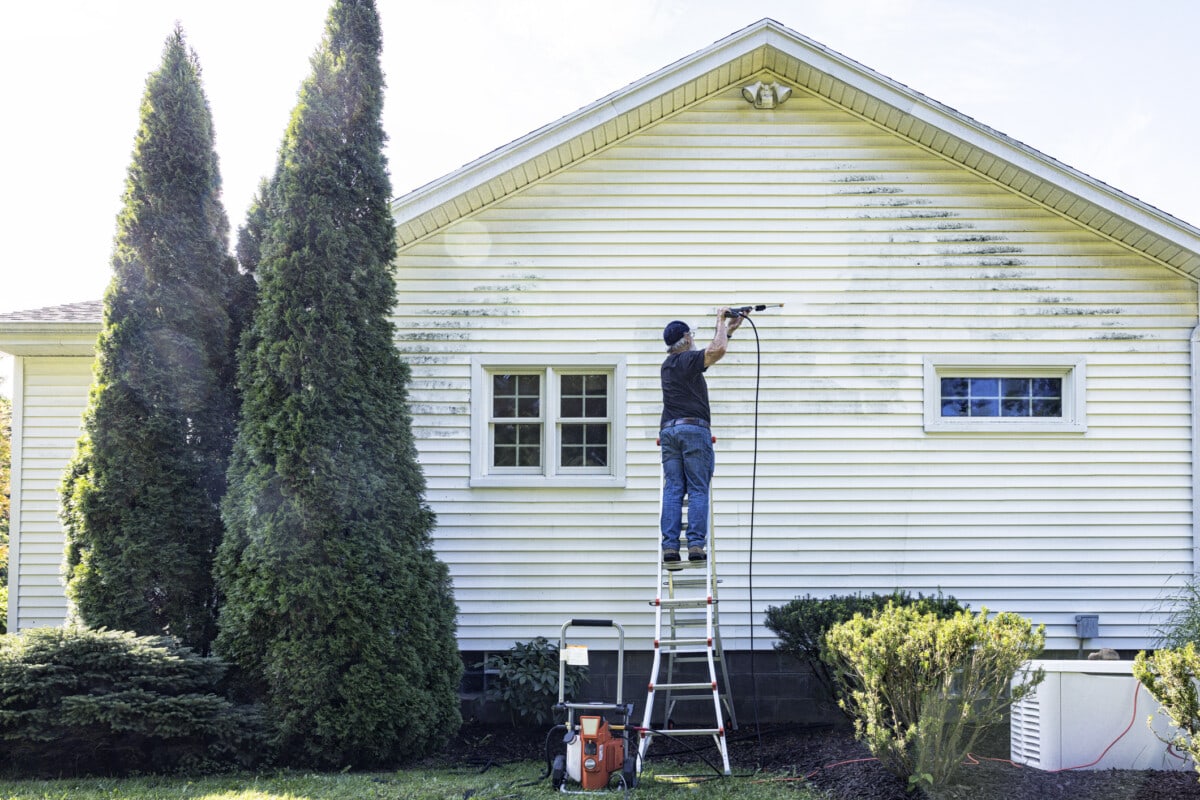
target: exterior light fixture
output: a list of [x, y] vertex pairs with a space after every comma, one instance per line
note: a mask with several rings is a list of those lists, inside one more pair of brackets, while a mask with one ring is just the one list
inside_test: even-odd
[[757, 109], [772, 109], [784, 103], [791, 95], [792, 89], [777, 82], [765, 83], [760, 80], [741, 89], [743, 97]]

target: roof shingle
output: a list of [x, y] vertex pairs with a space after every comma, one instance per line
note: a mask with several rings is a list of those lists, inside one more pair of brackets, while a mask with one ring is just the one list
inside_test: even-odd
[[23, 322], [67, 323], [99, 323], [102, 319], [102, 301], [97, 300], [6, 313], [0, 314], [0, 323]]

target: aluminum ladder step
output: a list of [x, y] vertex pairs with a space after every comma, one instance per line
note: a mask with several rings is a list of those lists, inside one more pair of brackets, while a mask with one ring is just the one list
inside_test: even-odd
[[673, 737], [680, 736], [694, 736], [703, 735], [724, 736], [725, 732], [724, 729], [696, 728], [673, 728], [666, 730], [643, 730], [642, 734], [654, 736], [657, 735]]
[[707, 606], [714, 605], [716, 601], [706, 597], [696, 599], [674, 598], [661, 599], [655, 601], [655, 605], [665, 609], [674, 609], [703, 608]]
[[657, 642], [657, 646], [662, 648], [673, 647], [682, 647], [701, 646], [703, 649], [694, 652], [705, 653], [707, 647], [711, 645], [711, 640], [706, 637], [695, 637], [691, 638], [685, 638], [665, 639]]

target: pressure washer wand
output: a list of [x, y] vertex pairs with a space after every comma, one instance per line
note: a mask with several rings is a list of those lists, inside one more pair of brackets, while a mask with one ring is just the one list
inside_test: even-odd
[[765, 304], [747, 305], [735, 307], [730, 307], [728, 316], [733, 317], [742, 317], [752, 311], [762, 311], [768, 308], [779, 308], [784, 306], [782, 302], [777, 304]]

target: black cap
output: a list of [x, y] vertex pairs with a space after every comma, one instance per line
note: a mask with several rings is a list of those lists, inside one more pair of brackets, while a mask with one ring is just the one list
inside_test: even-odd
[[690, 332], [690, 327], [687, 323], [677, 320], [667, 324], [663, 332], [663, 338], [665, 343], [668, 347], [672, 347], [681, 340], [684, 336]]

